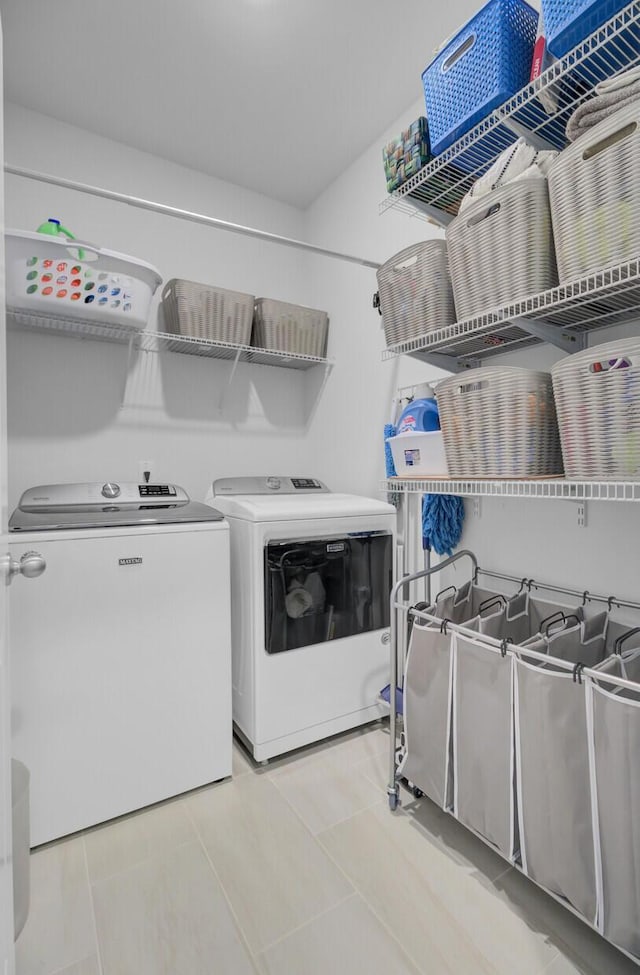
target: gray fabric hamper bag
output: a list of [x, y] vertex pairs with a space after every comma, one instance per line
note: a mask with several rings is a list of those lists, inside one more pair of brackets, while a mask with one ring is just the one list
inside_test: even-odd
[[509, 652], [503, 657], [500, 650], [455, 633], [453, 639], [454, 661], [453, 732], [454, 815], [463, 823], [490, 841], [506, 858], [513, 859], [517, 846], [515, 831], [513, 683], [513, 655]]
[[448, 808], [451, 803], [450, 748], [451, 734], [451, 674], [452, 670], [451, 635], [442, 633], [437, 627], [414, 624], [407, 660], [404, 687], [404, 720], [405, 756], [398, 771], [442, 808]]
[[[442, 808], [451, 808], [452, 797], [451, 738], [452, 674], [451, 634], [441, 632], [437, 625], [415, 623], [413, 627], [405, 668], [403, 700], [404, 704], [404, 756], [397, 773], [405, 777]], [[470, 582], [458, 588], [452, 586], [439, 595], [427, 612], [438, 619], [461, 623], [478, 613], [481, 606], [498, 598], [498, 594], [481, 588]]]
[[[636, 692], [589, 680], [586, 685], [588, 702], [593, 724], [592, 756], [596, 795], [595, 814], [598, 826], [597, 833], [599, 859], [601, 867], [602, 909], [599, 928], [608, 940], [640, 959], [640, 686]], [[598, 669], [640, 683], [640, 648], [620, 656], [612, 656]]]
[[596, 921], [597, 901], [592, 821], [587, 726], [584, 687], [573, 680], [572, 673], [554, 668], [552, 664], [542, 666], [517, 658], [515, 666], [516, 766], [520, 848], [523, 869], [534, 881], [566, 899], [591, 923]]

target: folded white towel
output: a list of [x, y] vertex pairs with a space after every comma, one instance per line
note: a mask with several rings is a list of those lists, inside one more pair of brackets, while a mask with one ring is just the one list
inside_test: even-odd
[[616, 91], [622, 90], [640, 81], [640, 65], [613, 77], [600, 82], [595, 88], [596, 94], [607, 94]]
[[559, 154], [554, 151], [540, 151], [527, 144], [524, 139], [520, 139], [503, 152], [485, 174], [477, 180], [462, 201], [460, 207], [460, 212], [464, 211], [468, 206], [499, 188], [521, 178], [528, 178], [533, 175], [545, 178], [551, 165]]

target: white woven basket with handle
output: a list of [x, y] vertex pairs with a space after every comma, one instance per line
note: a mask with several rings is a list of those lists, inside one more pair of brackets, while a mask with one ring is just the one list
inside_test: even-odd
[[548, 178], [553, 227], [560, 279], [561, 283], [578, 279], [590, 273], [638, 258], [640, 254], [640, 100], [627, 106], [593, 128], [562, 153], [550, 170]]
[[562, 459], [550, 373], [515, 367], [494, 367], [475, 370], [454, 376], [440, 383], [437, 388], [437, 399], [450, 477], [522, 478], [557, 475], [562, 473]]
[[455, 311], [448, 263], [446, 241], [439, 239], [434, 239], [415, 244], [399, 252], [378, 269], [377, 277], [387, 348], [435, 330], [455, 323]]
[[557, 276], [547, 184], [545, 178], [533, 177], [513, 182], [489, 194], [468, 207], [449, 226], [446, 232], [451, 276], [458, 319], [463, 320], [551, 288], [557, 283]]
[[566, 475], [571, 478], [640, 481], [640, 337], [606, 343], [566, 357], [551, 368]]

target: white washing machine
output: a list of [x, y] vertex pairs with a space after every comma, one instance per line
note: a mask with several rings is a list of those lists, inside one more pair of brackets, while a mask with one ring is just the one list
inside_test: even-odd
[[334, 493], [314, 478], [270, 477], [216, 479], [205, 501], [223, 512], [230, 525], [231, 539], [233, 695], [233, 717], [236, 728], [259, 762], [372, 720], [384, 713], [376, 700], [381, 687], [389, 682], [389, 597], [393, 574], [396, 511], [390, 504], [362, 497]]
[[26, 491], [10, 521], [10, 551], [17, 562], [34, 550], [46, 561], [46, 571], [31, 585], [12, 589], [10, 627], [13, 752], [31, 771], [31, 843], [35, 846], [230, 775], [232, 756], [229, 531], [221, 513], [193, 501], [175, 485], [105, 484], [45, 485]]

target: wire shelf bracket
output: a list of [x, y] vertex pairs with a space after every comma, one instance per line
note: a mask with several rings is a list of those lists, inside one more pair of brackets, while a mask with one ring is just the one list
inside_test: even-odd
[[572, 353], [584, 350], [586, 346], [586, 334], [571, 332], [553, 325], [543, 320], [536, 320], [525, 317], [515, 317], [511, 319], [511, 324], [520, 328], [535, 337], [566, 352]]

